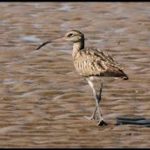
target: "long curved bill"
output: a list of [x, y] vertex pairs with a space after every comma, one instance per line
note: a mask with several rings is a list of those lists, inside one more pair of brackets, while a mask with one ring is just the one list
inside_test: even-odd
[[50, 43], [55, 42], [60, 42], [65, 40], [65, 38], [63, 37], [50, 41], [47, 41], [38, 46], [36, 49], [37, 50], [41, 49], [42, 47]]
[[36, 50], [38, 50], [44, 46], [49, 43], [51, 43], [51, 41], [47, 41], [41, 44], [41, 45], [36, 48]]

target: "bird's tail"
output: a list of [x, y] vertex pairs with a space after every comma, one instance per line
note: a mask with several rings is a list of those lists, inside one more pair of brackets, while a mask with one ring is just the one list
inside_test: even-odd
[[121, 78], [124, 80], [128, 80], [129, 78], [125, 73], [124, 76]]
[[129, 79], [128, 75], [121, 70], [120, 69], [121, 74], [121, 78], [124, 80], [128, 80]]

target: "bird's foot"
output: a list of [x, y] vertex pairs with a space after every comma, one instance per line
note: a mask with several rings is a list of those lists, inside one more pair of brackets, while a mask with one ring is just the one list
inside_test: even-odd
[[98, 124], [96, 125], [100, 126], [104, 126], [109, 125], [103, 120], [99, 120]]
[[95, 117], [93, 116], [84, 116], [85, 119], [90, 120], [95, 120]]

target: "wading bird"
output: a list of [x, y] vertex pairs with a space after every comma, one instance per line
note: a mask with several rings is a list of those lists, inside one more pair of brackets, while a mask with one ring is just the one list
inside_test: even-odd
[[[92, 119], [96, 119], [96, 113], [98, 113], [98, 126], [107, 125], [102, 116], [102, 114], [99, 104], [101, 100], [101, 96], [102, 92], [103, 84], [102, 82], [98, 83], [100, 84], [100, 88], [97, 91], [94, 85], [94, 80], [98, 79], [96, 78], [107, 77], [119, 77], [125, 80], [128, 80], [128, 76], [125, 74], [123, 70], [119, 65], [112, 57], [113, 56], [108, 55], [106, 52], [96, 48], [86, 48], [84, 43], [85, 41], [84, 34], [77, 30], [72, 30], [68, 32], [67, 32], [63, 38], [62, 37], [61, 40], [63, 39], [67, 41], [69, 41], [73, 43], [73, 53], [72, 51], [73, 62], [76, 69], [79, 74], [86, 79], [89, 85], [92, 89], [96, 104], [96, 106], [92, 114], [92, 116], [85, 118], [92, 120]], [[38, 47], [37, 50], [49, 43], [51, 43], [51, 41], [47, 41]], [[60, 39], [58, 40], [59, 42], [60, 40]]]

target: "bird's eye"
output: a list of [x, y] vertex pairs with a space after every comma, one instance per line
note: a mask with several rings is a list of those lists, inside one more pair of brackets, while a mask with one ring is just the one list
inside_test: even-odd
[[68, 37], [72, 37], [73, 35], [71, 32], [68, 36]]

